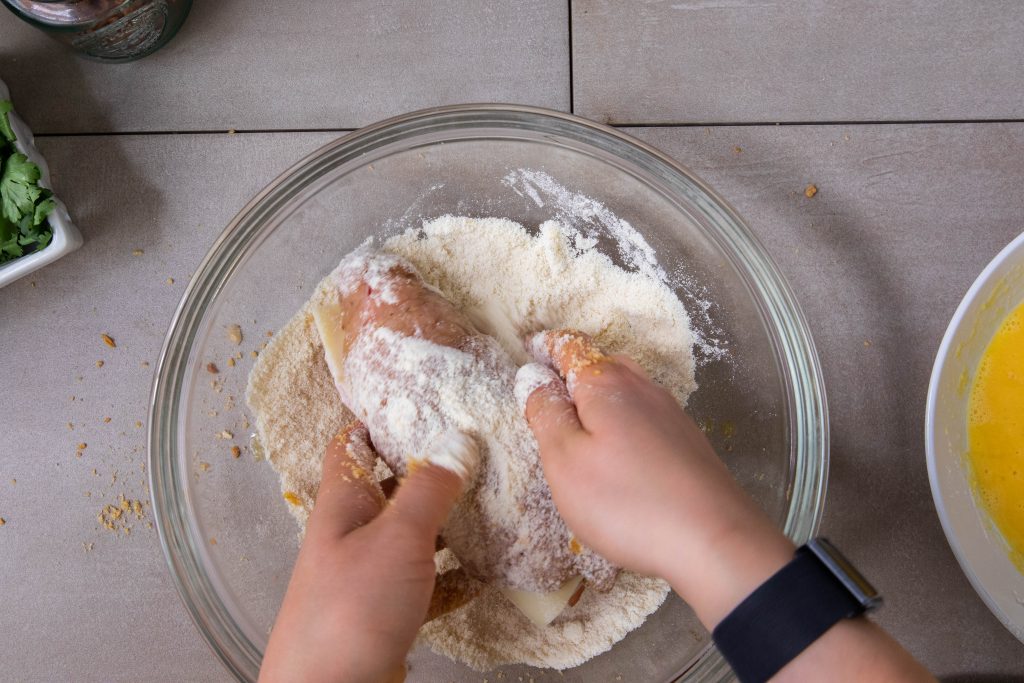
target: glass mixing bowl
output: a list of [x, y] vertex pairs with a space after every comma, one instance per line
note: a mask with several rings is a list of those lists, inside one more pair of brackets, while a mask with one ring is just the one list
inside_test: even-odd
[[[556, 208], [510, 188], [502, 179], [513, 169], [541, 169], [569, 189], [597, 199], [641, 232], [657, 253], [660, 264], [681, 283], [677, 290], [703, 337], [721, 339], [726, 355], [698, 354], [698, 388], [687, 408], [707, 429], [718, 451], [739, 480], [796, 543], [805, 542], [816, 530], [822, 510], [828, 459], [828, 418], [819, 361], [803, 315], [779, 271], [739, 216], [698, 178], [662, 153], [616, 130], [562, 113], [518, 106], [466, 105], [415, 112], [364, 128], [327, 145], [287, 171], [251, 201], [221, 234], [193, 277], [172, 320], [157, 370], [150, 417], [150, 485], [162, 545], [184, 602], [214, 651], [240, 680], [254, 680], [298, 548], [297, 529], [280, 497], [277, 476], [255, 448], [246, 447], [243, 459], [232, 458], [224, 429], [238, 442], [251, 431], [243, 402], [247, 374], [267, 330], [277, 330], [297, 311], [342, 256], [370, 236], [382, 237], [441, 214], [508, 217], [533, 228], [553, 216]], [[507, 680], [556, 678], [563, 682], [600, 680], [705, 681], [728, 679], [730, 672], [692, 611], [674, 593], [647, 622], [606, 653], [562, 674], [519, 666], [502, 667]], [[410, 655], [410, 681], [481, 680], [481, 674], [419, 646]], [[246, 336], [240, 347], [233, 344], [224, 329], [240, 323]], [[216, 381], [205, 366], [212, 360], [222, 369]], [[224, 359], [243, 350], [234, 367], [225, 367]], [[700, 562], [700, 557], [680, 557], [679, 562]]]

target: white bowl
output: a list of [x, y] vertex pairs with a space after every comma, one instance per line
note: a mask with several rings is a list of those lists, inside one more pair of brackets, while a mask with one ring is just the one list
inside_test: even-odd
[[967, 456], [967, 405], [974, 372], [989, 342], [1005, 316], [1024, 300], [1024, 234], [1021, 234], [997, 255], [976, 279], [954, 314], [939, 349], [931, 377], [927, 400], [925, 434], [928, 469], [933, 497], [946, 537], [966, 576], [987, 606], [1015, 636], [1024, 643], [1024, 575], [1010, 560], [1006, 542], [972, 493]]
[[[40, 250], [0, 265], [0, 288], [1, 288], [37, 269], [42, 267], [77, 249], [82, 243], [82, 237], [71, 221], [65, 205], [58, 198], [54, 197], [56, 206], [49, 216], [48, 221], [53, 234], [50, 244]], [[12, 128], [17, 138], [15, 147], [40, 168], [41, 173], [40, 186], [52, 189], [48, 166], [34, 145], [34, 137], [27, 126], [13, 110], [8, 116]], [[7, 86], [0, 79], [0, 100], [11, 99]]]

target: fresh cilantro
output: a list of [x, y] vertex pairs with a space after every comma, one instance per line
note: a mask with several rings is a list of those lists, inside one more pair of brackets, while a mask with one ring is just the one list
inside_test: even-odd
[[16, 226], [11, 223], [5, 218], [0, 215], [0, 263], [23, 255], [23, 248], [18, 243], [19, 232]]
[[7, 115], [14, 109], [10, 100], [0, 100], [0, 135], [12, 144], [16, 138]]
[[32, 225], [36, 227], [42, 225], [55, 208], [55, 201], [47, 190], [43, 190], [43, 194], [44, 198], [36, 204], [33, 217]]
[[37, 184], [40, 177], [40, 170], [35, 164], [29, 161], [25, 155], [18, 153], [14, 153], [4, 162], [2, 174], [0, 174], [0, 201], [2, 201], [2, 213], [9, 221], [18, 222], [24, 215], [34, 213], [34, 207], [41, 194], [41, 190]]
[[44, 248], [50, 243], [53, 234], [46, 220], [56, 206], [50, 190], [40, 187], [38, 183], [41, 177], [40, 169], [23, 154], [17, 152], [14, 143], [16, 139], [8, 117], [12, 107], [9, 101], [0, 99], [0, 264]]

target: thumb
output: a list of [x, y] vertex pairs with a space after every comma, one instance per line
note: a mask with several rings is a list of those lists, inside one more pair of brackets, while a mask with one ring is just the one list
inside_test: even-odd
[[479, 448], [475, 440], [467, 434], [452, 430], [433, 441], [422, 459], [413, 459], [408, 462], [408, 474], [399, 486], [387, 513], [393, 518], [400, 520], [418, 536], [429, 540], [431, 544], [444, 524], [452, 508], [467, 484], [473, 478], [479, 462]]
[[559, 376], [550, 367], [537, 363], [529, 363], [519, 368], [516, 376], [515, 397], [540, 447], [542, 458], [547, 454], [562, 448], [567, 440], [583, 431], [575, 406], [566, 386]]

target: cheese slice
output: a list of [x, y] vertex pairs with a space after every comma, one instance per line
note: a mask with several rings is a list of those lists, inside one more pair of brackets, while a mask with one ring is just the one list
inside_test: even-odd
[[344, 341], [343, 314], [340, 303], [335, 297], [313, 308], [313, 316], [324, 350], [325, 360], [337, 386], [342, 386], [344, 361]]
[[538, 593], [518, 590], [500, 586], [500, 591], [535, 624], [542, 627], [549, 625], [565, 608], [582, 582], [582, 577], [577, 576], [567, 580], [558, 590], [547, 593]]

